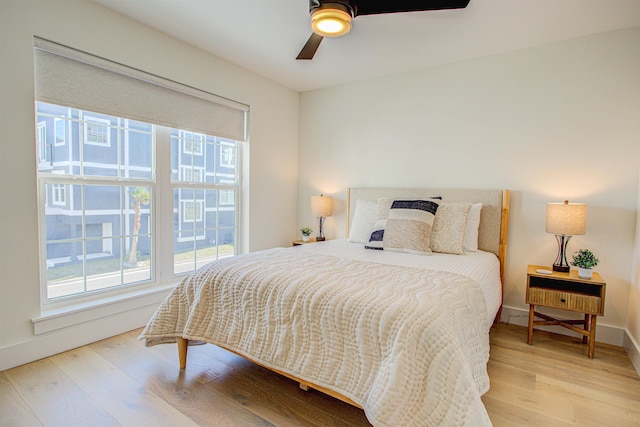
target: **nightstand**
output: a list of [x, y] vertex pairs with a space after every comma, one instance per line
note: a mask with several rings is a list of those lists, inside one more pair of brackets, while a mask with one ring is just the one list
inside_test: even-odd
[[292, 246], [295, 246], [307, 244], [314, 243], [316, 242], [316, 238], [311, 238], [306, 242], [302, 240], [296, 240], [292, 241]]
[[[527, 343], [532, 344], [534, 325], [559, 325], [583, 335], [583, 343], [588, 343], [588, 357], [593, 359], [594, 353], [596, 326], [596, 318], [604, 314], [606, 283], [598, 273], [594, 271], [592, 279], [583, 279], [579, 277], [575, 269], [567, 273], [553, 271], [552, 274], [536, 273], [537, 269], [551, 269], [548, 267], [529, 265], [527, 275], [526, 301], [530, 306], [529, 312], [528, 333]], [[584, 314], [584, 319], [572, 320], [559, 320], [547, 315], [535, 311], [535, 306], [542, 306], [571, 311]], [[534, 320], [536, 316], [545, 320], [538, 321]], [[583, 325], [582, 329], [574, 325]]]

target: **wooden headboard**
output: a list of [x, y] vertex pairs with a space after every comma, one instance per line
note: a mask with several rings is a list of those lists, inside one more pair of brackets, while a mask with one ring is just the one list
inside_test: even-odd
[[375, 201], [379, 198], [411, 199], [440, 196], [443, 202], [461, 202], [482, 203], [481, 218], [479, 229], [479, 238], [478, 245], [479, 249], [496, 254], [500, 260], [501, 270], [501, 277], [504, 283], [504, 270], [505, 272], [510, 196], [510, 190], [497, 189], [454, 189], [432, 188], [350, 188], [347, 193], [347, 236], [358, 198], [369, 201]]

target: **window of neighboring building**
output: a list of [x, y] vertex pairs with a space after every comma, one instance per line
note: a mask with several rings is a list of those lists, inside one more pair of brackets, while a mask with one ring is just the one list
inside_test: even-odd
[[56, 146], [60, 146], [65, 145], [66, 141], [66, 120], [56, 118], [54, 121], [54, 127], [55, 131], [54, 144]]
[[220, 147], [221, 164], [222, 166], [231, 168], [235, 167], [236, 161], [236, 150], [234, 145], [225, 144]]
[[46, 122], [37, 122], [37, 140], [39, 161], [44, 163], [47, 159], [47, 149], [46, 126]]
[[52, 197], [52, 204], [57, 205], [65, 205], [66, 203], [66, 185], [64, 184], [53, 184], [52, 187], [53, 194]]
[[220, 190], [220, 204], [225, 205], [230, 205], [234, 204], [235, 200], [235, 191], [233, 190]]
[[183, 152], [187, 154], [199, 155], [200, 157], [203, 153], [203, 142], [206, 138], [205, 135], [200, 134], [196, 133], [183, 131], [179, 131], [179, 138], [181, 139], [183, 146]]
[[89, 116], [84, 116], [84, 140], [86, 144], [110, 147], [111, 146], [110, 121], [100, 118]]

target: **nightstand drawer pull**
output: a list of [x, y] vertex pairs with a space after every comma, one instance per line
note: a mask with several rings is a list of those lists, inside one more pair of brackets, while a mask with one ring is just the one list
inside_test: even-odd
[[562, 298], [559, 300], [563, 303], [566, 303], [566, 299]]

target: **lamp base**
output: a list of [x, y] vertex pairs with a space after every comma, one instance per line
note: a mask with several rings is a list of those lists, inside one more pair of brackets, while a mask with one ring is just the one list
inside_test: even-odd
[[572, 236], [560, 235], [555, 235], [558, 245], [558, 252], [557, 257], [552, 267], [553, 271], [562, 272], [570, 272], [570, 267], [566, 258], [566, 251], [567, 245]]
[[570, 270], [570, 266], [567, 265], [567, 266], [558, 265], [554, 264], [552, 268], [553, 271], [560, 272], [569, 272]]
[[316, 237], [316, 241], [324, 241], [326, 240], [325, 237]]

